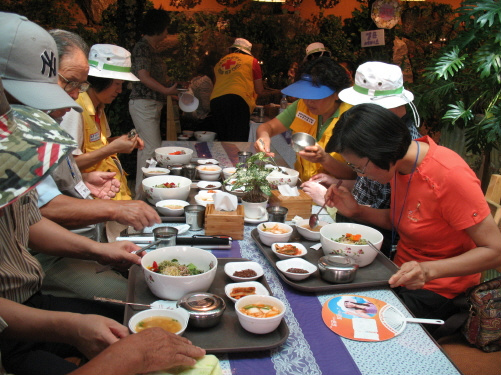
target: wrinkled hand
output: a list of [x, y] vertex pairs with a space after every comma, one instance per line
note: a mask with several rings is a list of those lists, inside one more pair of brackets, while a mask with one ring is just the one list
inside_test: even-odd
[[358, 202], [354, 198], [350, 191], [346, 188], [342, 186], [338, 187], [334, 184], [328, 188], [326, 193], [325, 198], [327, 206], [332, 207], [336, 207], [339, 212], [345, 216], [350, 217], [354, 216], [358, 212], [359, 206]]
[[75, 329], [68, 330], [72, 337], [70, 344], [75, 346], [78, 350], [88, 358], [92, 358], [110, 345], [129, 335], [128, 328], [109, 318], [97, 315], [89, 314], [78, 314], [74, 320]]
[[300, 186], [304, 189], [302, 190], [311, 197], [314, 203], [322, 207], [325, 201], [325, 195], [327, 191], [327, 188], [321, 184], [310, 179], [310, 180], [305, 182]]
[[86, 173], [82, 174], [85, 185], [88, 187], [94, 197], [102, 199], [110, 199], [115, 197], [116, 193], [120, 191], [120, 181], [114, 178], [116, 172], [93, 171], [95, 172]]
[[327, 188], [331, 185], [335, 184], [339, 181], [336, 178], [329, 174], [323, 173], [319, 173], [311, 177], [309, 181], [320, 183]]
[[271, 149], [270, 147], [271, 141], [269, 137], [262, 137], [258, 139], [257, 139], [254, 145], [256, 152], [265, 152], [267, 156], [274, 157], [275, 155], [274, 153], [270, 151]]
[[298, 153], [299, 156], [310, 162], [315, 163], [323, 163], [327, 154], [323, 148], [317, 144], [313, 145], [315, 146], [308, 146], [303, 150]]
[[143, 142], [137, 135], [131, 139], [129, 139], [127, 134], [125, 134], [116, 138], [108, 144], [113, 148], [115, 153], [125, 153], [130, 154], [135, 148], [139, 147], [140, 143], [144, 146]]
[[129, 336], [121, 340], [113, 346], [108, 349], [108, 351], [115, 351], [126, 361], [129, 359], [135, 363], [127, 368], [134, 369], [134, 373], [148, 373], [153, 371], [166, 370], [179, 366], [194, 366], [196, 363], [196, 359], [205, 355], [205, 350], [191, 344], [189, 340], [183, 337], [167, 332], [160, 328], [151, 328]]
[[139, 246], [129, 241], [117, 241], [119, 242], [107, 243], [96, 243], [97, 249], [96, 253], [98, 262], [105, 265], [110, 265], [115, 268], [122, 270], [128, 269], [133, 264], [141, 264], [141, 255], [145, 255], [142, 253], [139, 255], [131, 254], [132, 251], [140, 249]]
[[161, 220], [156, 210], [144, 202], [137, 200], [124, 200], [120, 201], [117, 201], [116, 215], [112, 218], [121, 224], [133, 226], [135, 230], [141, 230], [146, 227], [152, 226], [156, 223], [161, 223]]
[[403, 263], [399, 271], [396, 272], [389, 280], [390, 287], [395, 288], [393, 287], [403, 286], [410, 290], [414, 290], [423, 288], [424, 284], [430, 280], [428, 273], [428, 269], [425, 262], [421, 263], [414, 261]]

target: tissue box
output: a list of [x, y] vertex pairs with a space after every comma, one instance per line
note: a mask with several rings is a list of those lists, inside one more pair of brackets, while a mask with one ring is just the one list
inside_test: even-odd
[[311, 197], [306, 194], [303, 190], [299, 190], [300, 196], [282, 196], [278, 190], [272, 190], [272, 194], [269, 200], [270, 205], [275, 206], [280, 206], [288, 208], [288, 212], [286, 220], [292, 220], [296, 215], [305, 218], [309, 217], [311, 215], [313, 202]]
[[244, 210], [242, 205], [239, 204], [236, 211], [220, 211], [216, 210], [214, 204], [209, 204], [206, 206], [205, 221], [205, 235], [223, 235], [230, 236], [236, 240], [242, 240], [244, 232]]

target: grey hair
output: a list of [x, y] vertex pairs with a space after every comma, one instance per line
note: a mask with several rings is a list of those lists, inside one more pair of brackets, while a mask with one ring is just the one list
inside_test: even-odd
[[62, 62], [65, 56], [72, 54], [74, 48], [81, 50], [87, 57], [89, 53], [89, 47], [82, 37], [72, 32], [60, 29], [54, 29], [49, 31], [50, 35], [52, 36], [56, 43], [58, 49], [59, 61]]

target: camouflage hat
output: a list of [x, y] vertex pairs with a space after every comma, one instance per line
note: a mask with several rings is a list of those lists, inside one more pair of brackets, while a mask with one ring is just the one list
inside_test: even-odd
[[45, 113], [30, 107], [19, 105], [12, 105], [8, 112], [0, 116], [0, 208], [9, 204], [30, 190], [58, 165], [61, 160], [77, 146], [72, 137], [61, 129], [58, 123]]

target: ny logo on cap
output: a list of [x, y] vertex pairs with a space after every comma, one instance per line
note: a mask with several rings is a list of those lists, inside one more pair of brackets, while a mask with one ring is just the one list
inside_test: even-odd
[[48, 77], [50, 78], [54, 76], [57, 76], [57, 63], [56, 58], [53, 51], [50, 51], [50, 56], [49, 54], [47, 50], [41, 55], [42, 63], [42, 67], [41, 72], [44, 76], [47, 67], [49, 69], [48, 73]]

